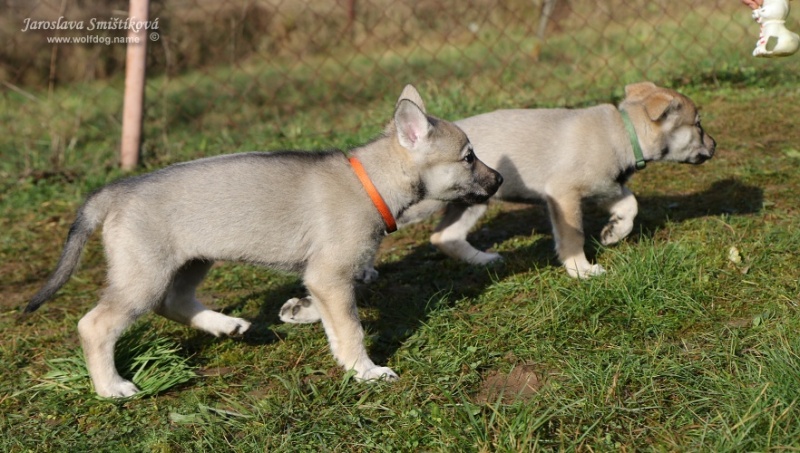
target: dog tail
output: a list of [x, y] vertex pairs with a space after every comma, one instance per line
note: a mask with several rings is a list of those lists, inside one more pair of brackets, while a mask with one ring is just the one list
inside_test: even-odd
[[107, 215], [111, 204], [108, 190], [103, 189], [92, 194], [77, 212], [76, 219], [71, 226], [60, 258], [55, 269], [43, 287], [33, 297], [25, 308], [22, 314], [23, 317], [35, 311], [45, 302], [54, 296], [57, 291], [67, 282], [77, 267], [82, 251], [91, 235]]

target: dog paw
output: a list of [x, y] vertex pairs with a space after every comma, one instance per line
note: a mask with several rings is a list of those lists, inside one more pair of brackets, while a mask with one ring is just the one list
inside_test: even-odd
[[633, 229], [633, 221], [632, 217], [625, 217], [614, 215], [609, 220], [602, 230], [600, 236], [600, 243], [605, 246], [614, 244], [620, 241], [629, 235]]
[[623, 230], [617, 222], [611, 222], [602, 229], [600, 236], [600, 240], [601, 244], [605, 246], [612, 245], [617, 243], [626, 237], [629, 233], [624, 233], [619, 230]]
[[395, 381], [399, 379], [399, 376], [391, 369], [387, 367], [374, 367], [356, 376], [356, 379], [360, 381], [373, 381], [380, 380], [391, 381]]
[[482, 252], [479, 251], [468, 260], [470, 264], [477, 265], [485, 265], [502, 261], [503, 259], [501, 255], [496, 253], [492, 253]]
[[129, 397], [139, 392], [139, 389], [132, 382], [122, 379], [121, 379], [113, 383], [100, 387], [96, 387], [96, 392], [99, 396], [109, 398], [122, 398]]
[[238, 336], [244, 334], [251, 326], [251, 322], [240, 318], [228, 317], [217, 326], [217, 332], [215, 335], [219, 336], [223, 335], [232, 336]]
[[216, 312], [209, 310], [205, 310], [192, 319], [191, 325], [207, 332], [217, 337], [225, 335], [230, 336], [236, 336], [241, 335], [250, 328], [251, 324], [249, 321], [239, 318], [232, 317]]
[[280, 310], [279, 316], [280, 320], [286, 323], [301, 324], [314, 323], [320, 321], [321, 317], [310, 297], [300, 298], [293, 298], [284, 303]]
[[591, 264], [584, 267], [578, 268], [571, 266], [565, 266], [570, 277], [583, 279], [601, 275], [606, 272], [602, 266], [598, 264]]
[[371, 266], [367, 266], [362, 269], [356, 274], [355, 279], [366, 284], [372, 283], [379, 278], [379, 272], [375, 268]]
[[232, 336], [238, 336], [242, 335], [250, 328], [252, 324], [248, 321], [240, 318], [233, 318], [233, 322], [230, 329], [227, 333], [227, 335]]

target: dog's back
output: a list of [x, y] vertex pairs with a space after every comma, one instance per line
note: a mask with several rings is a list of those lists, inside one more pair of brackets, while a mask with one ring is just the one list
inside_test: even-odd
[[[152, 259], [179, 263], [198, 257], [257, 263], [298, 271], [309, 255], [311, 245], [316, 241], [333, 239], [322, 237], [332, 229], [319, 223], [327, 221], [352, 222], [354, 218], [371, 218], [369, 209], [359, 216], [336, 216], [338, 200], [353, 198], [351, 192], [362, 190], [354, 179], [343, 154], [339, 152], [280, 152], [276, 153], [243, 153], [209, 158], [171, 166], [150, 174], [117, 182], [104, 189], [113, 193], [114, 205], [104, 225], [105, 234], [114, 234], [116, 247], [139, 247], [144, 243], [149, 244]], [[363, 225], [351, 225], [356, 232]]]
[[456, 122], [468, 136], [474, 147], [476, 155], [502, 174], [505, 182], [496, 195], [500, 198], [509, 199], [543, 198], [546, 182], [572, 174], [579, 178], [585, 167], [595, 173], [602, 168], [608, 159], [604, 154], [614, 149], [610, 144], [618, 141], [619, 125], [614, 122], [615, 107], [609, 103], [582, 109], [513, 109], [499, 110], [463, 119]]

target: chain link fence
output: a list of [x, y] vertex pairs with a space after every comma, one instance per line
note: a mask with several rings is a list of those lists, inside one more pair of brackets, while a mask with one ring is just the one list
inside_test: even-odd
[[[307, 121], [303, 133], [320, 134], [378, 124], [386, 114], [358, 113], [352, 107], [392, 99], [405, 83], [413, 82], [429, 93], [447, 85], [446, 99], [457, 100], [464, 115], [494, 107], [571, 106], [617, 99], [626, 83], [647, 79], [673, 86], [699, 81], [734, 80], [766, 67], [751, 55], [759, 29], [739, 0], [690, 1], [686, 0], [470, 0], [151, 0], [150, 8], [151, 32], [148, 36], [145, 141], [168, 136], [177, 123], [226, 124], [233, 128], [280, 129], [287, 118], [324, 106], [327, 115]], [[3, 41], [0, 57], [3, 103], [0, 109], [9, 136], [0, 143], [3, 155], [14, 155], [16, 172], [68, 164], [70, 150], [88, 141], [112, 148], [117, 147], [124, 73], [127, 2], [114, 0], [5, 0], [0, 7]], [[37, 117], [35, 124], [17, 121], [20, 115]], [[109, 165], [100, 157], [97, 165]]]

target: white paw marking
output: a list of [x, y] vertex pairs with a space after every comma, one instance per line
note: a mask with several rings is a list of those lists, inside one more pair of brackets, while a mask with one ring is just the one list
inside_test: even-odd
[[241, 335], [249, 329], [252, 323], [243, 319], [225, 316], [224, 319], [220, 320], [209, 332], [217, 336], [225, 335], [232, 336], [236, 336]]
[[250, 328], [251, 324], [249, 321], [239, 318], [232, 317], [210, 310], [204, 310], [192, 318], [190, 324], [195, 327], [218, 337], [223, 335], [227, 335], [231, 336], [240, 335]]
[[100, 397], [117, 398], [123, 398], [131, 396], [139, 392], [139, 390], [132, 382], [122, 379], [114, 383], [103, 388], [97, 388], [96, 392]]
[[280, 320], [286, 323], [299, 324], [315, 323], [321, 320], [321, 316], [309, 297], [303, 298], [293, 298], [284, 303], [280, 310], [279, 316]]
[[633, 222], [620, 218], [612, 218], [606, 226], [601, 230], [601, 245], [610, 245], [615, 244], [629, 235], [633, 228]]
[[574, 266], [565, 266], [570, 277], [577, 278], [587, 278], [604, 274], [606, 271], [601, 265], [597, 264], [590, 264], [590, 265], [577, 268]]
[[399, 376], [391, 369], [387, 367], [375, 367], [365, 371], [356, 376], [356, 379], [360, 381], [371, 381], [378, 380], [395, 381], [399, 379]]

